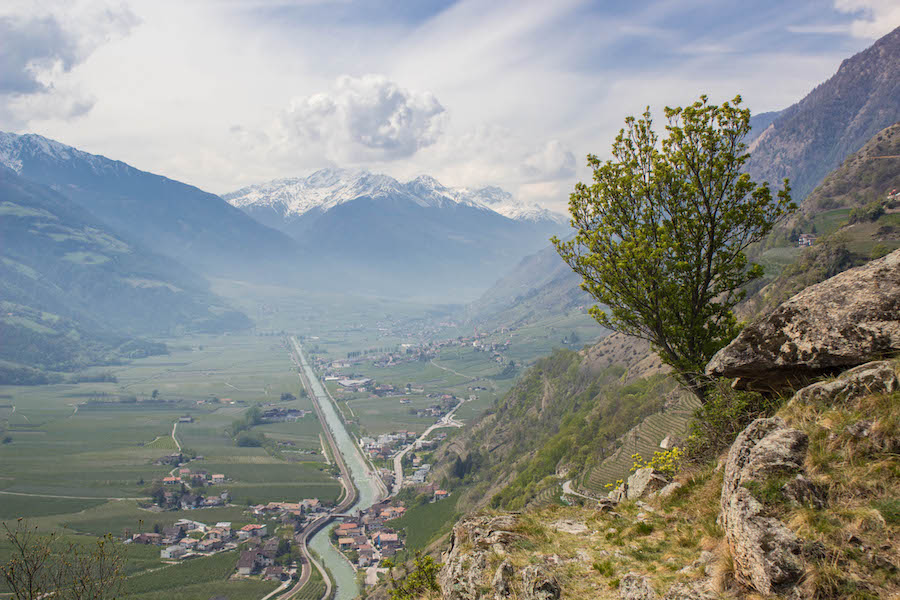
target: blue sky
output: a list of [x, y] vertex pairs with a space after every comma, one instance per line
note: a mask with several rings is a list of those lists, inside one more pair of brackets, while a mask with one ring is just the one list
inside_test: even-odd
[[586, 178], [583, 156], [590, 152], [604, 156], [625, 115], [690, 102], [703, 92], [720, 102], [740, 92], [754, 113], [785, 108], [833, 74], [842, 61], [900, 24], [900, 4], [892, 0], [691, 1], [683, 0], [634, 2], [566, 0], [470, 1], [418, 0], [405, 3], [388, 1], [140, 0], [4, 0], [0, 14], [0, 129], [41, 134], [218, 192], [277, 177], [302, 175], [324, 166], [364, 167], [405, 178], [428, 172], [450, 186], [500, 185], [526, 199], [561, 209], [575, 180]]

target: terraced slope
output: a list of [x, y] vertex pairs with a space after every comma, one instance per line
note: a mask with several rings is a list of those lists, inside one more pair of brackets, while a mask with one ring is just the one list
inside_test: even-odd
[[619, 440], [620, 446], [618, 450], [584, 475], [579, 487], [583, 492], [593, 495], [604, 495], [608, 490], [605, 485], [626, 478], [633, 464], [632, 454], [638, 453], [645, 459], [652, 457], [654, 452], [660, 450], [659, 443], [668, 435], [684, 436], [694, 412], [701, 405], [695, 396], [685, 393], [670, 407], [648, 417]]

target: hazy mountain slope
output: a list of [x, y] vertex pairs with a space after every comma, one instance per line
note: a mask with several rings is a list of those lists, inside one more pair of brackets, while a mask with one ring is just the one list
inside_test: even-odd
[[226, 308], [208, 289], [204, 280], [171, 259], [153, 253], [116, 233], [85, 210], [53, 190], [26, 180], [0, 165], [0, 238], [4, 239], [0, 255], [0, 298], [2, 302], [0, 360], [22, 363], [35, 368], [70, 369], [101, 359], [134, 335], [149, 334], [161, 335], [186, 330], [220, 331], [228, 328], [244, 328], [251, 324], [244, 315]]
[[751, 145], [751, 157], [746, 170], [756, 179], [778, 184], [786, 177], [790, 178], [795, 200], [802, 200], [821, 182], [825, 175], [840, 164], [846, 156], [858, 150], [879, 131], [900, 120], [900, 27], [882, 38], [869, 48], [844, 61], [834, 76], [817, 87], [801, 101], [782, 111], [774, 121]]
[[193, 268], [225, 275], [259, 275], [272, 265], [295, 260], [296, 245], [284, 235], [258, 223], [217, 196], [167, 178], [138, 170], [122, 162], [87, 153], [40, 136], [0, 133], [0, 161], [26, 179], [51, 187], [91, 212], [108, 225], [159, 253], [174, 257]]
[[593, 298], [579, 287], [580, 279], [560, 257], [553, 246], [548, 246], [538, 252], [523, 259], [510, 271], [500, 279], [475, 301], [468, 305], [466, 311], [467, 318], [475, 323], [490, 327], [503, 326], [513, 326], [544, 317], [563, 313], [578, 308], [594, 304]]

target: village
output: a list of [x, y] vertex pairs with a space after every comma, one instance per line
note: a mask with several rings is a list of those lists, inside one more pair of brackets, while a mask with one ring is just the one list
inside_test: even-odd
[[[454, 338], [415, 344], [404, 343], [393, 349], [383, 348], [348, 352], [346, 359], [333, 360], [323, 355], [313, 355], [313, 362], [317, 370], [329, 380], [334, 381], [352, 379], [341, 374], [341, 370], [351, 368], [356, 365], [369, 362], [376, 368], [386, 368], [416, 362], [426, 362], [437, 358], [442, 349], [470, 347], [476, 351], [490, 353], [492, 361], [502, 364], [507, 360], [503, 353], [509, 350], [511, 342], [491, 342], [486, 339], [493, 335], [501, 335], [509, 333], [509, 329], [504, 327], [492, 332], [476, 332], [471, 336], [461, 336]], [[350, 386], [363, 385], [362, 381], [354, 381]], [[374, 388], [372, 391], [387, 391]], [[414, 389], [410, 393], [417, 393]]]

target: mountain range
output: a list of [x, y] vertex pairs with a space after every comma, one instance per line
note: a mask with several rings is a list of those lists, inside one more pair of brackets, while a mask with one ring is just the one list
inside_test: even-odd
[[551, 236], [565, 231], [565, 218], [535, 205], [516, 201], [512, 195], [495, 186], [472, 190], [445, 187], [432, 177], [421, 176], [404, 184], [384, 174], [325, 168], [305, 178], [285, 179], [252, 186], [223, 196], [226, 200], [263, 224], [287, 233], [300, 245], [305, 262], [304, 270], [318, 286], [341, 290], [352, 284], [356, 290], [386, 295], [408, 295], [455, 300], [475, 297], [526, 255], [544, 247]]
[[[290, 224], [299, 220], [308, 213], [326, 212], [340, 205], [365, 197], [376, 199], [388, 198], [405, 200], [422, 207], [443, 208], [461, 205], [493, 211], [513, 220], [540, 223], [564, 224], [567, 218], [535, 204], [517, 200], [508, 192], [496, 186], [473, 189], [446, 187], [432, 177], [424, 175], [403, 183], [387, 175], [371, 173], [367, 171], [329, 168], [317, 171], [305, 178], [287, 178], [250, 186], [222, 196], [226, 201], [274, 227], [281, 227], [290, 230]], [[270, 220], [272, 215], [276, 215], [278, 220]]]

